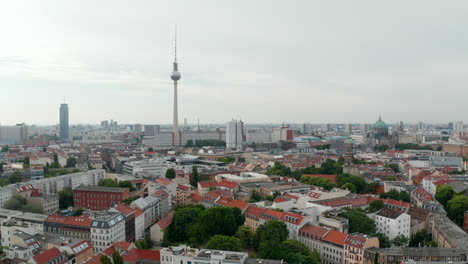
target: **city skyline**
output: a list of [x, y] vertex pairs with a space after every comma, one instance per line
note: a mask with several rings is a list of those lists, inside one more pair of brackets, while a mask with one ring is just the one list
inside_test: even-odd
[[[4, 4], [0, 12], [0, 29], [6, 41], [0, 43], [0, 85], [8, 98], [0, 107], [1, 116], [0, 123], [5, 126], [20, 123], [43, 125], [58, 124], [57, 107], [64, 97], [72, 109], [70, 123], [97, 123], [101, 120], [113, 119], [123, 123], [170, 124], [172, 117], [172, 83], [170, 79], [174, 24], [178, 24], [179, 51], [184, 71], [184, 79], [179, 88], [179, 116], [194, 124], [198, 117], [206, 123], [224, 123], [235, 116], [248, 123], [374, 123], [380, 113], [389, 125], [401, 119], [407, 123], [446, 123], [452, 121], [466, 121], [468, 110], [460, 109], [466, 96], [468, 53], [465, 49], [468, 39], [459, 34], [468, 24], [467, 3], [456, 1], [449, 5], [431, 1], [417, 1], [405, 4], [405, 10], [397, 3], [386, 5], [370, 2], [360, 6], [344, 3], [312, 3], [304, 1], [295, 6], [277, 1], [257, 2], [240, 1], [235, 5], [210, 1], [203, 3], [135, 3], [112, 2], [113, 10], [107, 9], [109, 3], [84, 1], [71, 6], [57, 1], [26, 4], [16, 1]], [[449, 100], [439, 100], [445, 94]], [[267, 2], [269, 9], [261, 9]]]

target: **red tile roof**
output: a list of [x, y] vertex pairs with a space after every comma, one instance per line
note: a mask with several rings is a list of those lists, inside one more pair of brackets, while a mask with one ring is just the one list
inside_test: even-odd
[[[44, 264], [55, 258], [59, 257], [61, 254], [61, 253], [56, 247], [49, 249], [40, 254], [33, 257], [34, 261], [39, 264]], [[66, 260], [61, 262], [59, 263], [64, 263]]]
[[127, 217], [128, 216], [135, 212], [134, 209], [123, 203], [118, 205], [114, 208], [117, 210], [123, 214], [123, 215]]
[[183, 191], [187, 191], [190, 190], [191, 187], [186, 185], [181, 185], [180, 183], [177, 187], [177, 189], [179, 189]]
[[271, 220], [271, 218], [280, 219], [283, 213], [272, 209], [267, 209], [259, 216], [267, 220]]
[[288, 199], [283, 196], [277, 196], [273, 202], [276, 203], [278, 203], [290, 201], [290, 199]]
[[158, 224], [161, 230], [165, 230], [172, 222], [174, 214], [174, 210], [171, 210], [166, 217], [165, 217], [160, 220], [159, 220], [157, 224]]
[[349, 235], [345, 240], [345, 242], [344, 243], [353, 247], [362, 248], [363, 248], [366, 242], [366, 239], [351, 235]]
[[155, 196], [156, 196], [161, 199], [162, 199], [162, 200], [167, 198], [169, 196], [167, 192], [161, 189], [157, 189], [159, 190], [155, 191]]
[[287, 212], [286, 212], [282, 214], [281, 219], [282, 221], [297, 225], [300, 225], [304, 219], [304, 216], [298, 214]]
[[135, 217], [137, 217], [143, 214], [143, 210], [142, 212], [139, 208], [135, 208]]
[[218, 183], [214, 181], [205, 181], [197, 183], [202, 187], [200, 188], [205, 188], [203, 189], [213, 187], [218, 187]]
[[397, 200], [389, 199], [385, 199], [383, 200], [384, 204], [395, 206], [398, 207], [400, 207], [408, 208], [412, 205], [409, 203]]
[[241, 200], [237, 200], [226, 197], [223, 197], [216, 202], [217, 204], [229, 207], [236, 207], [240, 209], [241, 210], [243, 210], [250, 204], [246, 202]]
[[156, 179], [156, 182], [161, 184], [165, 186], [166, 186], [172, 183], [172, 181], [166, 178], [165, 178], [160, 177]]
[[330, 230], [323, 238], [323, 240], [337, 245], [343, 246], [344, 244], [345, 239], [347, 238], [348, 234], [334, 230]]
[[247, 209], [245, 213], [244, 213], [246, 217], [253, 218], [253, 219], [257, 219], [261, 216], [260, 215], [267, 209], [259, 207], [255, 205], [250, 205]]
[[129, 242], [119, 241], [121, 242], [116, 242], [112, 245], [104, 250], [102, 253], [108, 256], [111, 256], [114, 251], [115, 253], [116, 249], [119, 249], [127, 251], [133, 243]]
[[198, 203], [199, 202], [203, 200], [203, 196], [193, 193], [190, 195], [190, 197], [192, 200], [193, 201]]
[[141, 249], [140, 249], [135, 248], [131, 250], [122, 255], [124, 262], [134, 263], [138, 263], [139, 261], [143, 259], [147, 260], [160, 261], [160, 252], [151, 250]]
[[236, 188], [239, 184], [237, 183], [225, 180], [223, 180], [219, 182], [219, 186], [230, 189], [232, 189]]
[[65, 218], [67, 219], [62, 223], [65, 225], [69, 225], [86, 227], [90, 227], [91, 225], [91, 219], [89, 215], [87, 214], [82, 214], [82, 215], [77, 217], [73, 216], [69, 216]]
[[299, 230], [299, 236], [306, 236], [311, 237], [317, 240], [322, 240], [325, 235], [329, 232], [329, 229], [317, 226], [311, 224], [307, 224]]

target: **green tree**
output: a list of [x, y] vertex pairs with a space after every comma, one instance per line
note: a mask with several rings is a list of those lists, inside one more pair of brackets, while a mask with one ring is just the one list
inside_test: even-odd
[[188, 233], [192, 226], [196, 224], [201, 213], [205, 208], [202, 206], [197, 206], [191, 205], [186, 207], [180, 208], [176, 208], [174, 216], [173, 221], [168, 228], [167, 234], [167, 238], [168, 242], [173, 241], [182, 242], [188, 240]]
[[136, 195], [138, 196], [131, 196], [123, 200], [124, 203], [128, 205], [129, 205], [134, 201], [140, 198], [140, 196]]
[[357, 189], [355, 185], [349, 182], [348, 182], [344, 184], [339, 188], [345, 190], [346, 190], [346, 189], [353, 193], [356, 193], [356, 189]]
[[123, 264], [123, 259], [119, 252], [118, 251], [114, 251], [112, 254], [112, 256], [113, 264]]
[[273, 167], [268, 169], [266, 173], [268, 175], [273, 176], [271, 175], [280, 176], [287, 176], [291, 175], [291, 169], [288, 167], [281, 165], [281, 163], [279, 162], [275, 162]]
[[367, 234], [371, 234], [375, 233], [375, 222], [371, 219], [363, 212], [359, 209], [349, 208], [345, 208], [345, 212], [341, 214], [348, 219], [349, 223], [349, 233], [353, 233], [357, 232]]
[[263, 197], [262, 196], [257, 190], [253, 189], [251, 195], [251, 199], [250, 197], [251, 202], [257, 202], [261, 201]]
[[118, 186], [115, 182], [114, 180], [110, 179], [105, 179], [101, 180], [98, 184], [99, 186], [110, 187], [118, 187]]
[[403, 247], [407, 245], [409, 241], [409, 240], [406, 236], [402, 235], [400, 235], [396, 237], [392, 240], [391, 241], [392, 244], [397, 247]]
[[14, 172], [9, 176], [8, 177], [8, 182], [9, 184], [13, 184], [18, 182], [22, 182], [21, 172], [20, 171], [16, 171]]
[[0, 173], [3, 172], [3, 165], [7, 165], [8, 164], [4, 162], [0, 162]]
[[176, 176], [176, 172], [173, 168], [169, 168], [166, 172], [165, 177], [168, 179], [174, 179]]
[[23, 164], [26, 166], [29, 166], [30, 164], [30, 158], [29, 157], [25, 157], [24, 162], [23, 160]]
[[410, 201], [410, 196], [408, 192], [402, 191], [398, 191], [394, 189], [393, 189], [389, 191], [390, 192], [380, 194], [380, 198], [388, 198], [396, 200], [404, 201], [409, 203]]
[[257, 230], [258, 251], [258, 255], [260, 258], [271, 259], [281, 259], [282, 255], [281, 248], [281, 243], [287, 239], [288, 235], [288, 231], [285, 223], [277, 220], [272, 220], [274, 221], [269, 221], [259, 226]]
[[235, 161], [235, 158], [231, 157], [227, 157], [223, 158], [216, 159], [218, 160], [217, 161], [223, 162], [227, 164], [232, 163]]
[[7, 201], [6, 202], [4, 206], [4, 208], [12, 210], [21, 210], [22, 207], [27, 204], [27, 200], [22, 196], [18, 194], [15, 194], [14, 196]]
[[112, 263], [111, 259], [107, 256], [105, 255], [101, 255], [100, 259], [100, 263], [103, 264], [112, 264]]
[[384, 202], [381, 200], [376, 200], [372, 202], [371, 202], [368, 208], [368, 211], [372, 213], [378, 211], [384, 207]]
[[373, 237], [377, 237], [379, 240], [380, 249], [381, 248], [389, 248], [391, 247], [391, 243], [388, 237], [386, 236], [382, 233], [377, 233], [373, 235]]
[[136, 191], [136, 189], [132, 184], [130, 181], [126, 180], [125, 181], [121, 181], [118, 183], [118, 187], [125, 188], [129, 188], [130, 192], [132, 192]]
[[356, 176], [352, 176], [348, 174], [345, 174], [341, 175], [337, 175], [337, 177], [338, 185], [341, 186], [347, 183], [352, 183], [356, 188], [356, 193], [365, 193], [367, 188], [367, 184], [363, 177]]
[[77, 208], [79, 209], [76, 209], [73, 215], [73, 216], [78, 217], [76, 216], [81, 216], [85, 210], [86, 209], [81, 208]]
[[457, 195], [452, 198], [447, 204], [447, 212], [448, 217], [454, 221], [454, 222], [460, 226], [462, 226], [463, 222], [464, 213], [468, 210], [468, 196], [464, 196], [462, 193], [461, 195]]
[[66, 161], [66, 168], [72, 168], [76, 167], [77, 161], [78, 160], [74, 157], [69, 157]]
[[42, 149], [43, 152], [47, 152], [47, 148], [44, 146]]
[[421, 247], [425, 246], [430, 247], [437, 247], [437, 242], [433, 241], [431, 235], [427, 230], [423, 229], [421, 230], [420, 230], [413, 235], [411, 237], [409, 243], [409, 247]]
[[240, 243], [240, 247], [244, 250], [247, 250], [254, 247], [255, 234], [254, 233], [251, 229], [250, 227], [243, 225], [241, 226], [239, 226], [238, 230], [235, 235], [235, 237], [239, 239]]
[[385, 179], [387, 181], [395, 181], [398, 179], [394, 176], [390, 176]]
[[59, 208], [61, 209], [65, 209], [69, 207], [73, 207], [74, 203], [73, 196], [73, 192], [71, 188], [72, 187], [66, 187], [61, 191], [59, 191]]
[[197, 187], [198, 185], [199, 180], [200, 182], [200, 178], [197, 167], [196, 166], [192, 166], [192, 173], [190, 182], [193, 187]]
[[312, 253], [305, 245], [300, 242], [296, 240], [287, 240], [282, 242], [281, 242], [280, 246], [281, 254], [283, 260], [288, 263], [303, 263], [320, 264], [320, 253], [317, 260], [317, 255]]
[[327, 178], [322, 177], [318, 177], [302, 176], [300, 180], [302, 183], [314, 185], [319, 186], [325, 189], [330, 190], [337, 186], [336, 185], [333, 181]]
[[[237, 208], [216, 206], [207, 209], [201, 212], [198, 219], [196, 224], [189, 231], [189, 236], [197, 240], [191, 242], [202, 243], [212, 236], [217, 235], [233, 236], [236, 232], [238, 228], [238, 221], [234, 212], [235, 209], [241, 211]], [[239, 224], [243, 224], [243, 222]]]
[[219, 235], [215, 235], [209, 239], [206, 245], [206, 248], [211, 249], [221, 250], [234, 251], [241, 251], [241, 244], [239, 239], [235, 237]]
[[2, 146], [1, 152], [8, 152], [10, 148], [9, 147], [8, 145], [4, 145], [6, 146]]
[[449, 186], [445, 185], [438, 185], [436, 189], [435, 198], [445, 207], [446, 207], [449, 200], [453, 198], [454, 194], [454, 193], [453, 189]]
[[185, 148], [186, 146], [186, 148], [193, 147], [194, 143], [193, 145], [193, 141], [194, 140], [190, 139], [186, 142]]

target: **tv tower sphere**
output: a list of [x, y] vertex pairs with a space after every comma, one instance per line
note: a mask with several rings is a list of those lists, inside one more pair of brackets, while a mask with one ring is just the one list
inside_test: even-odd
[[181, 76], [180, 72], [178, 70], [174, 70], [171, 74], [171, 76], [170, 76], [173, 81], [177, 81], [180, 80]]

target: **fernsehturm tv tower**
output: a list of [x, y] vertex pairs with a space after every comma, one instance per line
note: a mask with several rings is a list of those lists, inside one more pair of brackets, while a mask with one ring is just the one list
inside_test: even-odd
[[[173, 108], [174, 106], [173, 112], [174, 116], [173, 117], [173, 136], [172, 141], [173, 145], [180, 145], [181, 143], [181, 137], [178, 125], [178, 105], [177, 90], [178, 80], [180, 80], [181, 76], [180, 72], [178, 71], [177, 54], [177, 36], [175, 33], [175, 59], [173, 65], [173, 71], [171, 74], [171, 78], [174, 82], [174, 103]], [[180, 143], [176, 144], [176, 142], [178, 139]]]

